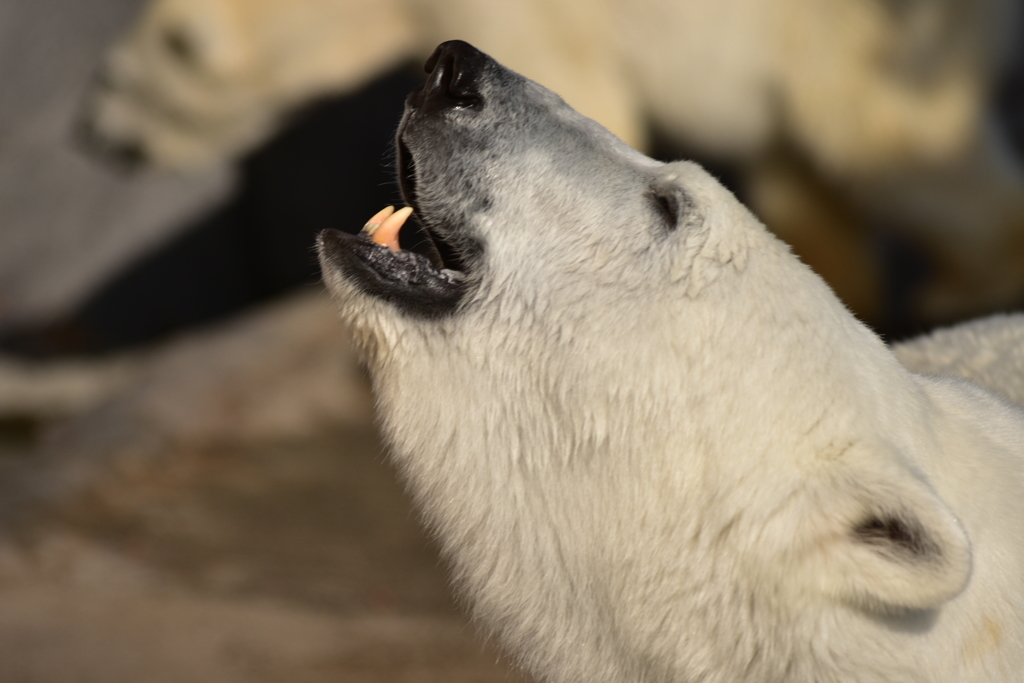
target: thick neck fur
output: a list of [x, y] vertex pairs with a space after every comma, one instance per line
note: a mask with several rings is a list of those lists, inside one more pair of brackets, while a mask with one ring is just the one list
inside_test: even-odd
[[[900, 441], [896, 422], [923, 422], [920, 391], [876, 337], [854, 320], [810, 270], [794, 267], [787, 249], [762, 230], [749, 230], [756, 256], [698, 292], [640, 307], [628, 301], [597, 316], [531, 299], [467, 309], [462, 319], [407, 328], [370, 359], [384, 429], [398, 465], [453, 566], [457, 584], [478, 617], [516, 651], [530, 653], [523, 663], [534, 671], [564, 671], [559, 681], [813, 680], [816, 655], [806, 656], [830, 631], [829, 624], [801, 622], [801, 601], [779, 577], [758, 575], [763, 554], [776, 552], [769, 521], [789, 492], [798, 499], [803, 475], [881, 433]], [[672, 662], [667, 670], [618, 671], [624, 661]], [[649, 657], [623, 658], [608, 650], [610, 643], [627, 643]], [[731, 535], [764, 540], [755, 548], [722, 542]], [[641, 619], [629, 610], [643, 603], [648, 611]], [[782, 656], [763, 657], [765, 648], [784, 649]], [[802, 417], [804, 429], [793, 431], [794, 414]], [[664, 574], [681, 578], [665, 588]], [[663, 612], [656, 619], [648, 613], [652, 604]], [[750, 492], [770, 491], [763, 501]], [[855, 680], [873, 680], [870, 671]]]

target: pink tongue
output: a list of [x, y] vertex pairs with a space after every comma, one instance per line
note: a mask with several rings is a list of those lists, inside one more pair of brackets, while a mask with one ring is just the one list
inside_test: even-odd
[[373, 242], [387, 247], [394, 252], [401, 251], [398, 238], [400, 230], [413, 211], [412, 207], [404, 207], [396, 212], [393, 207], [389, 206], [377, 213], [368, 221], [363, 230], [370, 235]]

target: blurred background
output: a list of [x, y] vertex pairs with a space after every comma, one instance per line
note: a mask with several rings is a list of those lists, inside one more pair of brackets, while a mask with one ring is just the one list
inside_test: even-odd
[[421, 64], [439, 41], [460, 37], [549, 88], [638, 148], [660, 159], [695, 158], [724, 182], [834, 288], [851, 310], [891, 342], [1024, 303], [1024, 20], [1016, 0], [200, 0], [3, 0], [0, 4], [0, 582], [0, 680], [514, 681], [505, 664], [474, 637], [446, 591], [441, 565], [384, 462], [365, 378], [318, 283], [313, 237], [325, 226], [353, 231], [382, 206], [401, 202], [392, 174], [392, 138], [406, 93], [422, 80]]

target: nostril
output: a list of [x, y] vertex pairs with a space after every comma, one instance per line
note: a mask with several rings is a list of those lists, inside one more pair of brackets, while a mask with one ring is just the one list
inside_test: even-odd
[[424, 103], [435, 108], [460, 108], [475, 107], [481, 104], [481, 98], [477, 86], [481, 53], [464, 41], [449, 41], [440, 45], [426, 62], [425, 69], [430, 75], [424, 89]]
[[465, 106], [473, 106], [479, 104], [480, 98], [476, 86], [476, 73], [460, 60], [457, 54], [453, 56], [453, 61], [449, 79], [447, 81], [447, 93], [450, 98], [461, 103]]

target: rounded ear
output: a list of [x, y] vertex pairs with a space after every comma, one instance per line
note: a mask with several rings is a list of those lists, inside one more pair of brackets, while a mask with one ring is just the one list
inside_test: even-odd
[[725, 188], [695, 163], [683, 161], [664, 165], [652, 186], [652, 193], [659, 206], [662, 217], [680, 236], [679, 252], [671, 274], [673, 281], [687, 280], [687, 295], [694, 297], [726, 270], [743, 271], [747, 262], [751, 226], [764, 230], [755, 217]]
[[650, 195], [659, 215], [663, 222], [667, 231], [675, 231], [682, 227], [686, 227], [694, 218], [693, 214], [696, 207], [693, 198], [689, 196], [685, 188], [673, 174], [657, 178], [651, 185]]
[[822, 589], [834, 598], [869, 610], [886, 612], [936, 608], [962, 591], [970, 577], [972, 558], [969, 540], [957, 519], [925, 482], [896, 463], [867, 472], [847, 468], [816, 496], [819, 518], [828, 525], [817, 533], [812, 554], [815, 574]]

